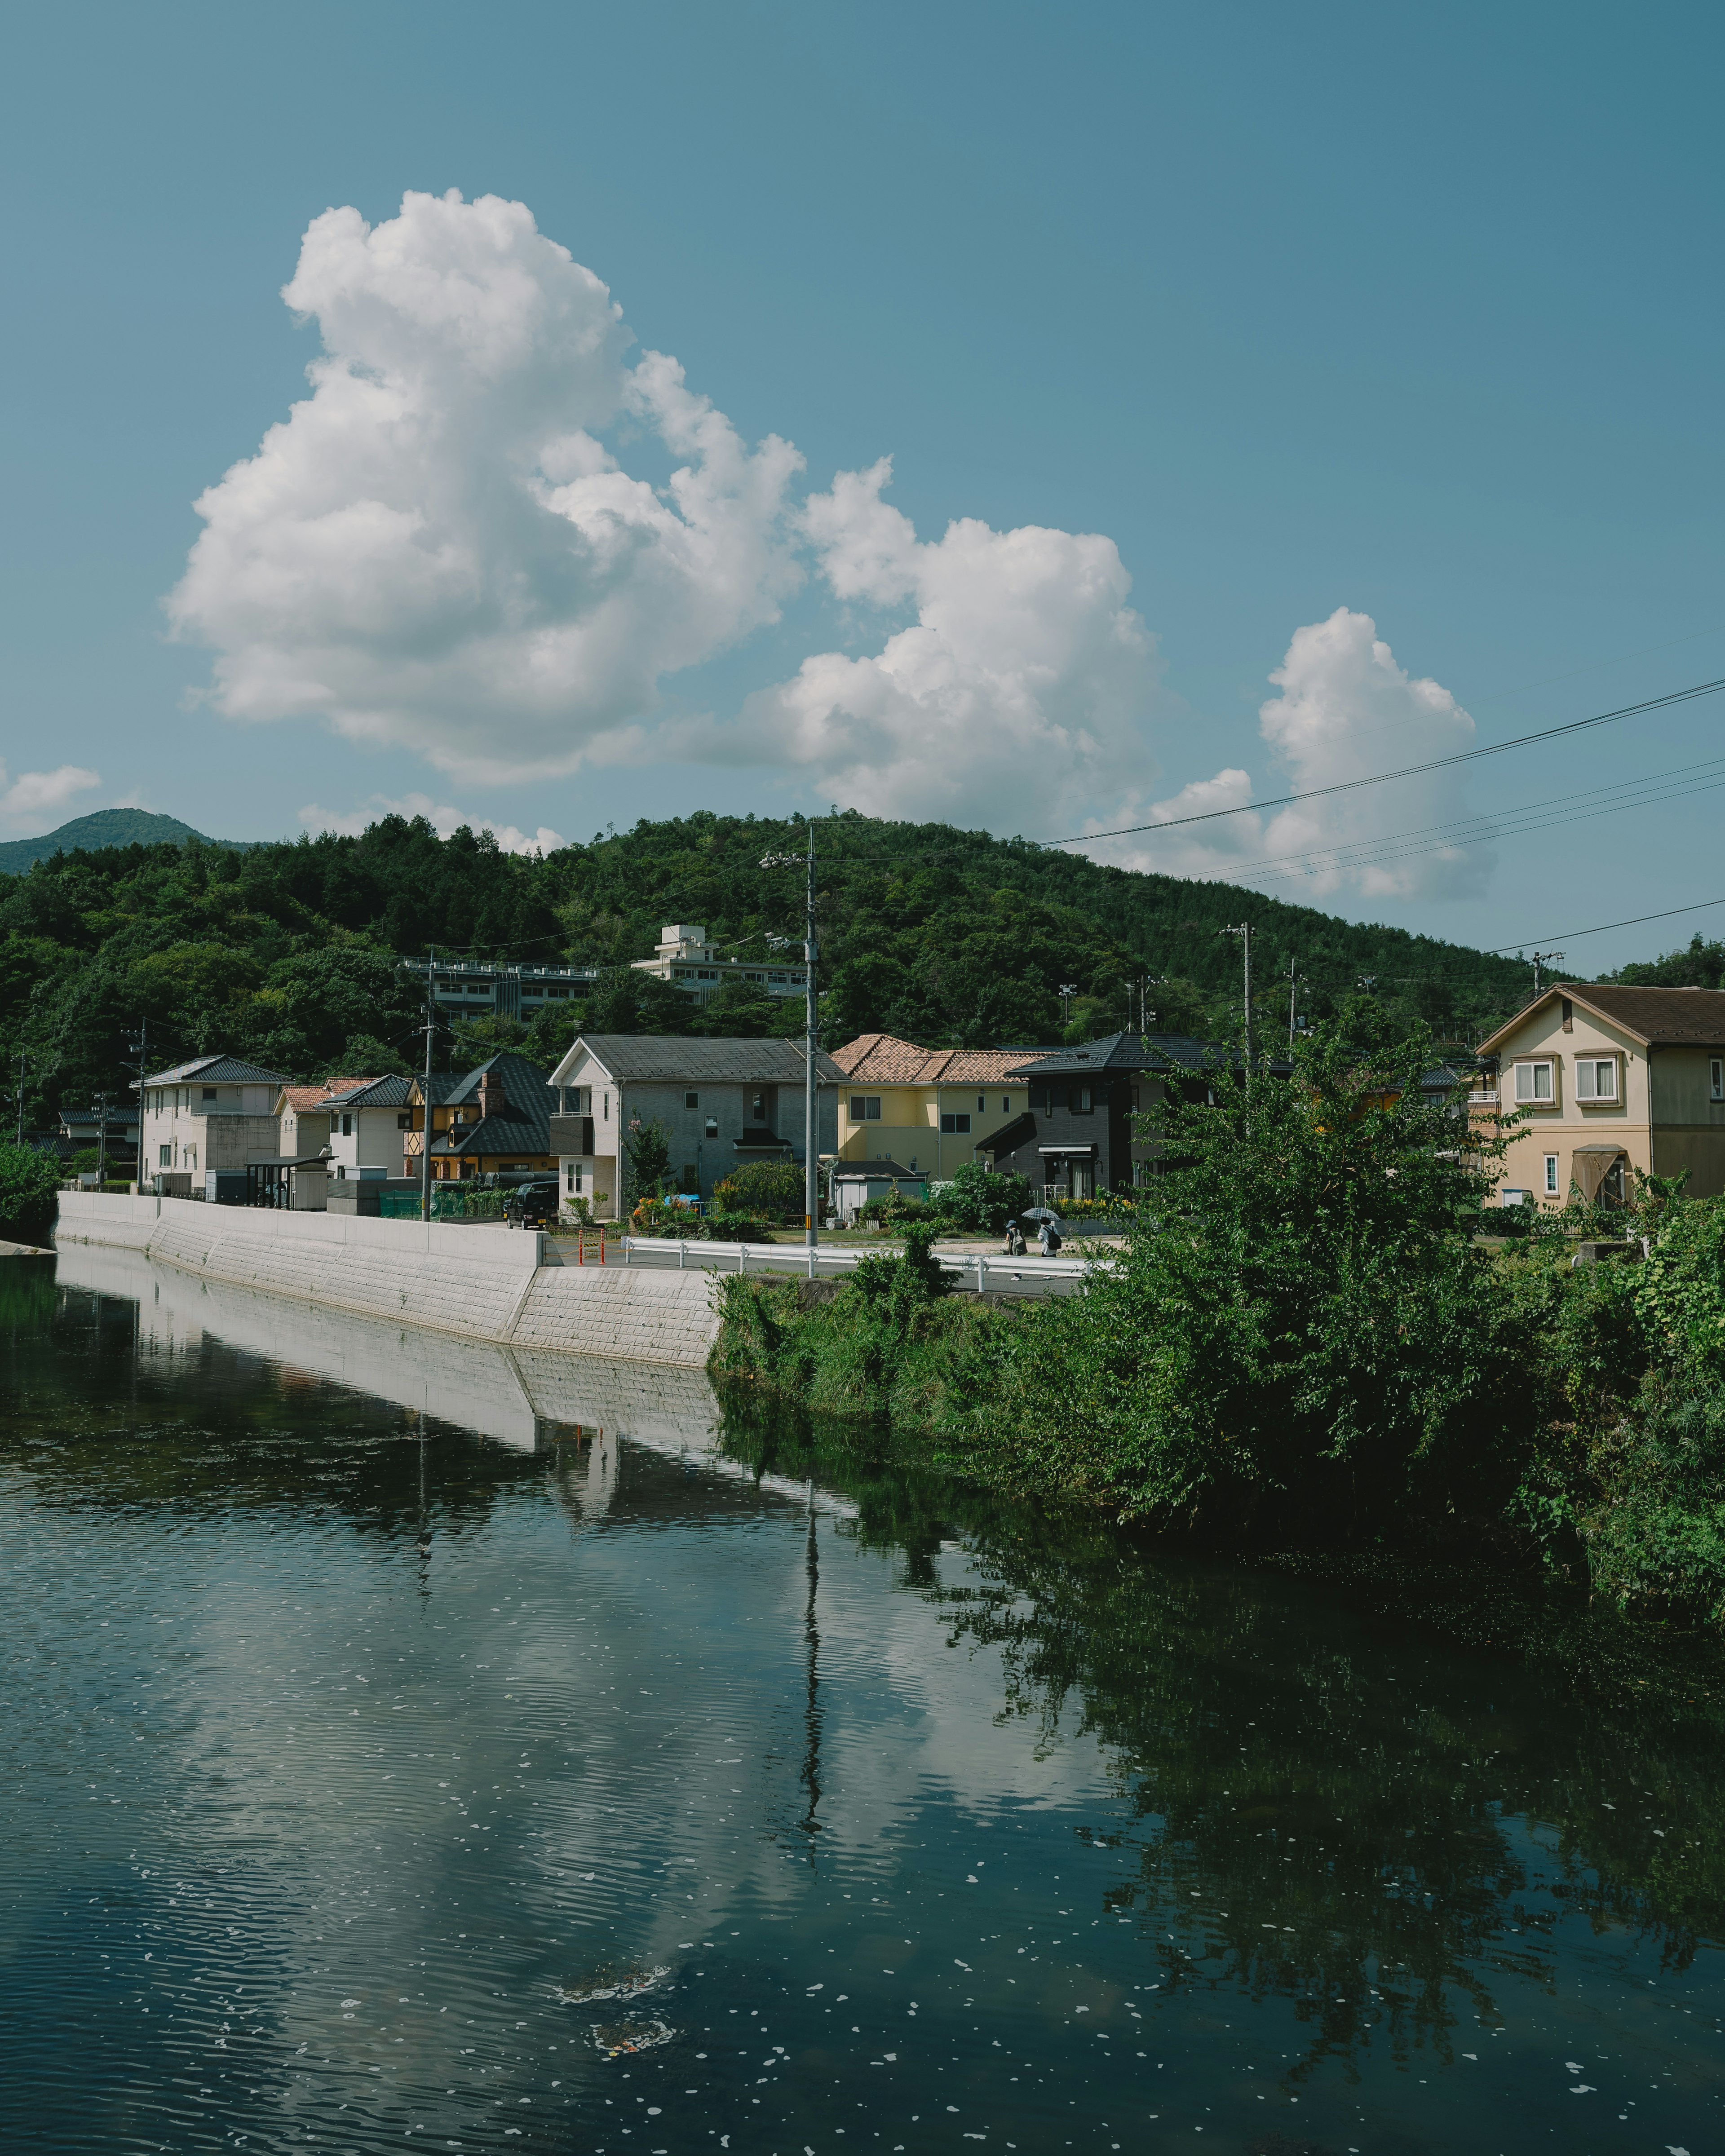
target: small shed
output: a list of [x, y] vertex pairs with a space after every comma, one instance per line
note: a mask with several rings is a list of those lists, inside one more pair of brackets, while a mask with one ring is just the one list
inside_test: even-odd
[[896, 1191], [905, 1198], [926, 1196], [926, 1178], [890, 1159], [861, 1161], [840, 1159], [832, 1168], [832, 1199], [834, 1209], [846, 1224], [854, 1221], [866, 1204]]

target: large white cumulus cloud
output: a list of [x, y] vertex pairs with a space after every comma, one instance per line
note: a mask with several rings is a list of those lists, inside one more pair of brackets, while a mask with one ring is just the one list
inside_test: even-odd
[[[1089, 850], [1124, 865], [1302, 888], [1302, 896], [1350, 890], [1371, 899], [1458, 896], [1496, 863], [1478, 819], [1469, 818], [1466, 767], [1425, 773], [1394, 783], [1294, 803], [1269, 816], [1250, 811], [1124, 842], [1101, 842]], [[1260, 727], [1286, 783], [1254, 788], [1245, 772], [1230, 768], [1144, 808], [1145, 820], [1154, 824], [1235, 807], [1258, 793], [1309, 791], [1455, 754], [1474, 746], [1475, 721], [1437, 680], [1409, 675], [1368, 615], [1341, 607], [1325, 620], [1298, 629], [1271, 680], [1281, 693], [1260, 706]]]
[[885, 608], [913, 607], [916, 619], [864, 657], [829, 651], [805, 659], [796, 677], [751, 700], [738, 740], [747, 753], [768, 745], [788, 766], [818, 779], [822, 793], [873, 813], [932, 817], [961, 814], [1001, 828], [1041, 819], [1036, 835], [1052, 835], [1086, 806], [1153, 774], [1147, 725], [1157, 689], [1155, 642], [1126, 600], [1131, 583], [1111, 539], [1029, 526], [1002, 533], [976, 520], [954, 521], [938, 541], [920, 542], [909, 520], [880, 498], [891, 468], [885, 459], [866, 472], [840, 474], [829, 492], [809, 501], [803, 522], [834, 596]]
[[10, 778], [4, 762], [0, 760], [0, 819], [10, 824], [36, 825], [45, 817], [69, 807], [74, 795], [100, 784], [100, 773], [91, 769], [65, 764], [47, 771], [23, 772]]
[[[198, 502], [205, 526], [169, 608], [177, 633], [216, 647], [214, 703], [231, 718], [261, 720], [322, 713], [350, 738], [409, 745], [447, 772], [483, 778], [570, 772], [586, 759], [627, 757], [665, 674], [691, 665], [776, 615], [798, 574], [787, 491], [801, 459], [775, 436], [751, 449], [663, 354], [624, 364], [629, 336], [603, 283], [539, 230], [525, 206], [489, 197], [468, 203], [451, 195], [407, 194], [398, 218], [370, 228], [353, 208], [330, 209], [309, 227], [286, 303], [318, 321], [325, 352], [309, 371], [312, 393]], [[622, 420], [649, 431], [678, 464], [661, 486], [628, 475], [599, 437]]]

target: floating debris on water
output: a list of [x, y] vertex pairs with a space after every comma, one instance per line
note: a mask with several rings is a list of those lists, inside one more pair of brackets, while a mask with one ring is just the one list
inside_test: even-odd
[[594, 2025], [592, 2034], [595, 2047], [609, 2058], [649, 2051], [670, 2042], [677, 2033], [662, 2020], [655, 2018], [647, 2022]]
[[662, 1966], [644, 1970], [631, 1970], [618, 1975], [603, 1974], [588, 1984], [572, 1988], [553, 1984], [553, 1993], [562, 2004], [580, 2005], [614, 1999], [628, 1999], [638, 1996], [664, 1981], [671, 1973], [668, 1967]]

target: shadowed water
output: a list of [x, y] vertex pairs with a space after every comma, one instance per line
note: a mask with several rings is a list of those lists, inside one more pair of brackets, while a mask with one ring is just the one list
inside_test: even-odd
[[503, 1354], [218, 1290], [124, 1254], [84, 1250], [1, 1270], [0, 1573], [7, 1584], [0, 2131], [7, 2147], [61, 2151], [440, 2148], [616, 2152], [1198, 2148], [1201, 2151], [1713, 2150], [1721, 2145], [1725, 1689], [1718, 1654], [1535, 1594], [1372, 1569], [1245, 1570], [1035, 1517], [678, 1375]]

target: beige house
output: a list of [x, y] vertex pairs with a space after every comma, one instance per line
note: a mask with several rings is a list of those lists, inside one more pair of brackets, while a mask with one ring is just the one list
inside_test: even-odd
[[833, 1060], [845, 1080], [839, 1101], [838, 1151], [840, 1163], [891, 1162], [933, 1181], [950, 1178], [958, 1167], [978, 1158], [979, 1146], [1025, 1111], [1029, 1088], [1019, 1067], [1053, 1050], [1027, 1048], [984, 1050], [927, 1050], [890, 1034], [866, 1033], [834, 1051]]
[[1481, 1045], [1483, 1089], [1472, 1096], [1478, 1110], [1521, 1118], [1500, 1170], [1502, 1201], [1560, 1207], [1575, 1188], [1587, 1199], [1625, 1196], [1630, 1168], [1665, 1177], [1689, 1171], [1688, 1195], [1706, 1198], [1725, 1193], [1725, 991], [1563, 983], [1553, 988]]
[[336, 1077], [318, 1084], [282, 1086], [275, 1099], [280, 1158], [288, 1161], [308, 1158], [320, 1152], [331, 1139], [331, 1117], [329, 1104], [333, 1096], [373, 1082], [363, 1077]]
[[672, 983], [705, 1005], [727, 980], [755, 985], [773, 998], [803, 997], [806, 993], [806, 968], [801, 959], [743, 959], [722, 956], [707, 942], [706, 929], [701, 923], [665, 924], [653, 958], [633, 962], [633, 968]]

